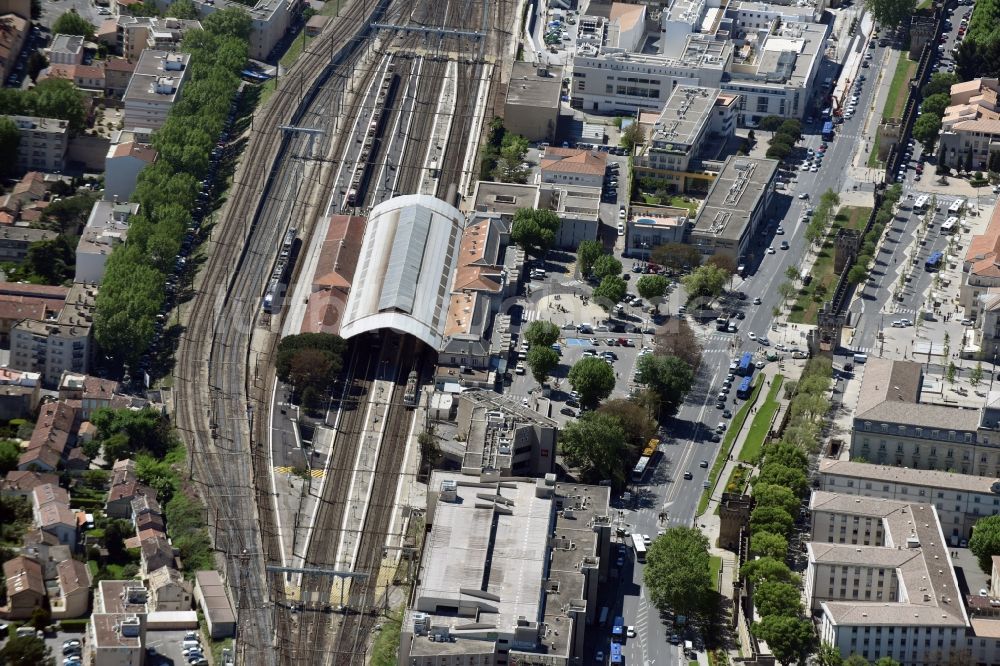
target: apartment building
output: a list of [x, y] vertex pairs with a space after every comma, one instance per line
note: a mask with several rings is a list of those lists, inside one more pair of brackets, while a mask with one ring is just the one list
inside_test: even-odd
[[144, 129], [149, 130], [156, 130], [162, 127], [175, 103], [180, 97], [182, 88], [189, 74], [190, 54], [151, 50], [145, 50], [141, 54], [134, 73], [123, 98], [123, 123], [126, 130]]
[[[259, 0], [252, 6], [230, 0], [193, 0], [200, 19], [230, 7], [235, 7], [248, 13], [251, 20], [251, 29], [248, 42], [249, 50], [248, 56], [252, 59], [266, 60], [277, 44], [286, 34], [291, 24], [300, 11], [303, 4], [302, 0]], [[164, 12], [169, 5], [171, 0], [154, 0], [157, 7]]]
[[866, 364], [856, 407], [851, 438], [851, 459], [860, 458], [868, 462], [920, 469], [952, 470], [964, 474], [1000, 474], [1000, 439], [985, 429], [981, 432], [981, 410], [934, 403], [923, 399], [923, 367], [914, 361], [894, 361], [872, 357]]
[[116, 35], [119, 51], [125, 59], [132, 61], [139, 60], [143, 51], [148, 49], [173, 52], [178, 50], [186, 32], [201, 28], [200, 21], [172, 18], [135, 16], [120, 14], [116, 21]]
[[821, 459], [819, 467], [819, 489], [827, 492], [904, 501], [915, 501], [931, 504], [935, 507], [944, 534], [952, 546], [958, 546], [962, 540], [970, 537], [975, 522], [981, 517], [1000, 514], [1000, 486], [995, 477], [977, 476], [934, 470], [915, 469], [839, 460]]
[[773, 196], [779, 162], [775, 160], [735, 156], [727, 158], [696, 217], [687, 240], [704, 255], [720, 254], [728, 256], [739, 265], [749, 258], [749, 249], [753, 238], [766, 222], [767, 213]]
[[64, 307], [55, 318], [46, 320], [26, 319], [15, 325], [11, 331], [10, 368], [40, 373], [46, 386], [57, 386], [63, 371], [87, 374], [92, 350], [92, 315], [97, 293], [96, 285], [77, 283], [69, 290]]
[[83, 64], [84, 48], [84, 37], [76, 35], [58, 34], [53, 36], [51, 44], [49, 48], [48, 60], [51, 65], [78, 65]]
[[41, 229], [37, 229], [26, 227], [0, 227], [0, 262], [8, 262], [19, 263], [24, 260], [30, 247], [33, 243], [45, 240], [51, 240], [57, 236], [57, 232]]
[[80, 237], [76, 251], [76, 264], [74, 282], [100, 284], [103, 278], [107, 262], [114, 248], [126, 241], [130, 219], [138, 213], [139, 203], [117, 203], [106, 200], [100, 200], [95, 202], [85, 227]]
[[680, 85], [673, 89], [663, 108], [651, 123], [643, 121], [653, 114], [644, 113], [639, 117], [646, 137], [645, 144], [634, 159], [636, 178], [653, 178], [662, 183], [662, 188], [669, 192], [707, 191], [715, 176], [698, 157], [713, 159], [718, 156], [736, 127], [739, 96], [722, 93], [719, 89]]
[[995, 616], [970, 619], [934, 506], [925, 502], [882, 499], [815, 491], [810, 501], [813, 531], [812, 540], [807, 543], [808, 565], [804, 581], [808, 607], [820, 615], [820, 642], [833, 646], [845, 657], [853, 653], [872, 661], [886, 656], [909, 666], [927, 666], [944, 664], [955, 658], [965, 663], [994, 663], [1000, 644], [1000, 623]]
[[400, 662], [416, 666], [443, 666], [447, 664], [496, 665], [510, 663], [540, 663], [559, 666], [592, 658], [583, 652], [585, 633], [598, 619], [598, 590], [608, 571], [612, 550], [609, 508], [610, 491], [607, 487], [557, 483], [552, 473], [539, 480], [500, 480], [499, 473], [465, 476], [458, 473], [435, 471], [430, 479], [426, 520], [430, 530], [411, 607], [405, 613], [400, 640]]
[[[985, 233], [973, 235], [963, 262], [962, 284], [959, 294], [960, 304], [967, 318], [979, 320], [988, 304], [988, 300], [994, 290], [1000, 287], [1000, 207], [995, 207]], [[1000, 331], [983, 325], [976, 329], [979, 336], [978, 346], [988, 354], [1000, 352]]]
[[128, 140], [120, 143], [114, 143], [110, 146], [106, 157], [104, 198], [110, 201], [129, 201], [134, 191], [139, 173], [148, 166], [154, 163], [157, 157], [157, 152], [152, 146], [133, 140]]
[[18, 128], [20, 138], [17, 151], [18, 169], [25, 171], [30, 170], [52, 172], [64, 171], [69, 138], [68, 122], [60, 119], [20, 116], [15, 115], [10, 117]]
[[630, 209], [631, 215], [625, 224], [625, 256], [649, 261], [652, 250], [660, 245], [683, 242], [690, 218], [688, 209], [682, 209], [666, 207], [648, 207], [634, 206]]
[[985, 170], [990, 167], [990, 156], [993, 151], [1000, 149], [1000, 106], [997, 101], [1000, 90], [1000, 80], [993, 78], [981, 78], [952, 85], [951, 92], [951, 104], [945, 112], [939, 137], [939, 154], [943, 164], [954, 168], [972, 170]]
[[558, 68], [551, 71], [547, 68], [538, 68], [527, 62], [515, 62], [512, 67], [511, 76], [507, 89], [507, 95], [504, 106], [504, 125], [507, 131], [523, 136], [530, 141], [554, 141], [557, 126], [562, 92], [562, 70]]
[[2, 12], [0, 19], [7, 28], [0, 32], [0, 75], [2, 75], [2, 81], [6, 81], [9, 76], [14, 72], [18, 59], [28, 34], [30, 23], [26, 15], [23, 17], [13, 13]]
[[126, 581], [101, 580], [94, 595], [93, 613], [87, 626], [86, 639], [83, 643], [85, 663], [95, 666], [133, 666], [144, 663], [145, 652], [144, 648], [148, 610], [148, 592], [141, 582], [136, 580]]

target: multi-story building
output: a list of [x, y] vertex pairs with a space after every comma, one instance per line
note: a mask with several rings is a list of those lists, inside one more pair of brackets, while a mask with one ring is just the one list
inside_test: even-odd
[[4, 82], [13, 72], [27, 36], [30, 24], [28, 18], [12, 13], [3, 12], [0, 16], [0, 20], [6, 28], [0, 32], [0, 73]]
[[426, 520], [430, 531], [411, 608], [405, 613], [400, 641], [400, 661], [415, 666], [442, 666], [455, 663], [489, 666], [511, 663], [542, 663], [554, 666], [583, 662], [586, 627], [596, 622], [600, 586], [612, 560], [611, 523], [608, 513], [610, 488], [557, 483], [553, 474], [532, 482], [500, 479], [499, 473], [471, 476], [435, 471], [430, 479]]
[[189, 74], [190, 54], [151, 50], [144, 50], [141, 55], [128, 87], [123, 97], [123, 123], [126, 130], [140, 129], [156, 130], [162, 127], [175, 103], [180, 97], [182, 88]]
[[155, 162], [158, 153], [149, 145], [131, 140], [111, 145], [106, 157], [104, 198], [110, 201], [128, 201], [134, 191], [139, 173], [146, 167]]
[[663, 108], [651, 124], [644, 123], [646, 142], [634, 160], [636, 178], [653, 178], [661, 182], [664, 190], [671, 192], [706, 191], [715, 177], [700, 158], [715, 159], [735, 130], [739, 96], [721, 93], [720, 89], [681, 85], [674, 89]]
[[812, 541], [807, 543], [808, 566], [804, 580], [808, 608], [820, 615], [820, 641], [836, 648], [844, 657], [855, 653], [870, 661], [888, 656], [908, 666], [927, 666], [947, 663], [950, 657], [962, 652], [976, 643], [936, 512], [930, 503], [870, 498], [863, 500], [856, 496], [816, 491], [811, 497]]
[[134, 61], [118, 57], [113, 57], [106, 60], [104, 64], [105, 92], [107, 96], [119, 99], [124, 96], [131, 78], [135, 71], [136, 64]]
[[727, 159], [699, 211], [689, 235], [689, 242], [705, 255], [719, 254], [728, 256], [739, 265], [749, 257], [749, 249], [758, 231], [766, 221], [766, 215], [772, 199], [779, 162], [775, 160], [735, 156]]
[[57, 587], [49, 598], [53, 619], [77, 618], [85, 615], [89, 609], [91, 577], [86, 563], [70, 558], [57, 563]]
[[507, 131], [523, 136], [530, 141], [554, 141], [557, 127], [562, 89], [562, 81], [561, 68], [550, 71], [546, 68], [537, 68], [528, 62], [515, 62], [512, 67], [510, 82], [507, 88], [507, 95], [504, 106], [504, 125]]
[[916, 501], [934, 505], [940, 521], [942, 530], [952, 546], [959, 546], [962, 540], [970, 537], [974, 525], [979, 518], [1000, 513], [1000, 486], [995, 477], [975, 476], [935, 470], [924, 470], [839, 460], [822, 459], [820, 463], [818, 477], [819, 489], [828, 492], [905, 501]]
[[[963, 262], [963, 283], [959, 291], [960, 304], [969, 319], [979, 320], [992, 290], [1000, 287], [1000, 206], [994, 209], [989, 223], [984, 233], [973, 235]], [[994, 331], [982, 326], [978, 329], [981, 334], [980, 347], [988, 353], [996, 353], [1000, 348], [1000, 340], [993, 335]]]
[[61, 171], [65, 169], [65, 159], [68, 148], [69, 134], [68, 121], [59, 119], [21, 116], [11, 116], [18, 129], [20, 138], [17, 152], [18, 168], [22, 170], [51, 171]]
[[152, 609], [156, 611], [190, 611], [192, 604], [192, 588], [190, 583], [186, 581], [181, 573], [173, 568], [165, 566], [148, 573], [148, 582]]
[[121, 13], [116, 20], [117, 45], [123, 57], [131, 61], [137, 61], [145, 49], [164, 51], [177, 51], [185, 33], [193, 29], [201, 29], [201, 24], [198, 20], [136, 16]]
[[[304, 3], [300, 0], [259, 0], [252, 6], [232, 0], [194, 0], [194, 4], [200, 18], [231, 7], [235, 7], [249, 14], [251, 21], [251, 29], [248, 42], [250, 59], [266, 60], [280, 40], [285, 36], [292, 22], [298, 15]], [[171, 2], [167, 0], [154, 0], [159, 11], [166, 11]]]
[[1000, 473], [1000, 438], [994, 437], [991, 445], [989, 433], [980, 434], [981, 410], [932, 403], [922, 400], [923, 376], [921, 364], [911, 361], [895, 361], [871, 357], [866, 364], [854, 416], [850, 452], [852, 457], [878, 464], [886, 464], [918, 469], [952, 470], [964, 474]]
[[76, 35], [60, 34], [56, 34], [53, 38], [49, 50], [48, 60], [51, 65], [78, 65], [83, 63], [84, 47], [84, 37]]
[[121, 203], [105, 200], [100, 200], [95, 202], [76, 249], [76, 265], [74, 282], [98, 284], [102, 281], [107, 261], [115, 247], [126, 241], [130, 219], [138, 212], [139, 204]]
[[53, 231], [23, 227], [2, 227], [0, 231], [0, 262], [8, 262], [19, 263], [24, 260], [30, 247], [34, 243], [45, 240], [50, 240], [56, 237], [57, 233]]
[[971, 170], [985, 170], [990, 167], [990, 156], [993, 151], [1000, 149], [1000, 105], [997, 100], [1000, 89], [1000, 80], [993, 78], [981, 78], [955, 84], [951, 88], [951, 104], [946, 110], [942, 120], [939, 154], [943, 164], [955, 168]]
[[92, 348], [91, 330], [92, 326], [92, 315], [97, 293], [96, 285], [77, 283], [69, 290], [64, 307], [55, 319], [43, 320], [25, 319], [12, 328], [11, 337], [10, 367], [21, 370], [39, 372], [47, 385], [57, 386], [63, 371], [87, 374]]
[[144, 663], [146, 629], [148, 610], [148, 592], [141, 582], [136, 580], [126, 581], [101, 580], [94, 595], [93, 613], [87, 626], [87, 640], [83, 641], [85, 662], [94, 666], [133, 666]]
[[544, 149], [540, 161], [540, 176], [543, 183], [601, 188], [607, 165], [607, 152], [555, 147], [549, 146]]
[[690, 219], [688, 209], [683, 209], [664, 207], [651, 207], [633, 206], [630, 210], [631, 214], [625, 224], [625, 251], [624, 256], [648, 260], [653, 249], [660, 245], [683, 242]]

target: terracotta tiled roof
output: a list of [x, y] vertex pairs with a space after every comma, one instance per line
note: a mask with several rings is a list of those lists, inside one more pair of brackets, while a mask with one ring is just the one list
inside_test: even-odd
[[540, 160], [540, 167], [542, 171], [587, 175], [604, 175], [607, 165], [607, 154], [602, 152], [554, 147], [548, 147]]

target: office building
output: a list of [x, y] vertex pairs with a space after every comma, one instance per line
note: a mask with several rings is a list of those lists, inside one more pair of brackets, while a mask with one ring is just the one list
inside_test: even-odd
[[128, 87], [123, 97], [123, 123], [126, 130], [142, 129], [155, 131], [163, 126], [171, 109], [180, 96], [184, 84], [189, 74], [190, 54], [151, 50], [144, 50], [141, 55]]
[[689, 242], [703, 254], [708, 256], [718, 254], [728, 256], [739, 265], [750, 258], [750, 247], [758, 232], [766, 223], [767, 214], [774, 191], [779, 161], [736, 156], [727, 159], [699, 211], [689, 235]]
[[515, 62], [512, 67], [504, 108], [504, 126], [508, 132], [523, 136], [530, 141], [554, 141], [557, 127], [562, 89], [561, 68], [550, 70], [543, 67], [539, 68], [527, 62]]
[[559, 666], [591, 658], [582, 651], [587, 625], [596, 622], [599, 588], [611, 557], [610, 488], [556, 483], [554, 474], [535, 480], [503, 480], [495, 473], [473, 476], [435, 471], [430, 479], [426, 520], [429, 531], [417, 586], [404, 617], [400, 641], [400, 662], [416, 666], [442, 666], [453, 663], [491, 666], [508, 663], [541, 663]]

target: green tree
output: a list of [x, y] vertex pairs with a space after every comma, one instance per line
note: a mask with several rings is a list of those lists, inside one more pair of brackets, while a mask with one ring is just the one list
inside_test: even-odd
[[775, 144], [771, 144], [767, 149], [765, 155], [768, 159], [785, 160], [792, 151], [792, 148], [782, 143], [777, 143]]
[[685, 527], [675, 527], [668, 530], [649, 546], [643, 578], [652, 601], [660, 611], [671, 609], [677, 614], [692, 615], [705, 609], [711, 597], [711, 575], [709, 571], [710, 558], [708, 551], [709, 543], [706, 537], [697, 529]]
[[19, 443], [14, 440], [5, 439], [0, 441], [0, 474], [4, 474], [9, 471], [16, 469], [18, 462], [21, 453]]
[[785, 119], [782, 123], [778, 131], [780, 133], [790, 136], [796, 141], [801, 140], [802, 136], [802, 126], [800, 121], [796, 119]]
[[[788, 488], [784, 486], [762, 483], [758, 483], [754, 486], [753, 494], [757, 508], [768, 506], [779, 507], [792, 517], [798, 512], [800, 502], [798, 497]], [[770, 462], [770, 455], [765, 458]]]
[[760, 121], [758, 125], [761, 130], [771, 132], [775, 132], [779, 130], [786, 119], [781, 116], [767, 116]]
[[36, 81], [38, 76], [42, 70], [49, 66], [48, 60], [45, 57], [39, 50], [32, 52], [27, 61], [26, 72], [28, 76], [32, 81]]
[[930, 114], [922, 114], [915, 122], [912, 134], [915, 139], [921, 143], [926, 151], [933, 152], [936, 141], [941, 128], [941, 117]]
[[752, 534], [760, 531], [769, 532], [775, 534], [788, 534], [794, 522], [793, 517], [784, 509], [779, 506], [757, 506], [752, 510], [750, 524]]
[[977, 361], [977, 363], [972, 372], [970, 376], [970, 381], [973, 386], [977, 386], [982, 381], [984, 373], [981, 361]]
[[950, 95], [951, 86], [961, 81], [955, 73], [943, 72], [936, 72], [931, 75], [929, 82], [922, 88], [922, 94], [925, 99], [940, 94]]
[[714, 299], [722, 293], [724, 287], [730, 276], [717, 266], [705, 265], [699, 267], [689, 274], [683, 277], [682, 281], [687, 292], [689, 301], [693, 301], [705, 299]]
[[525, 156], [529, 147], [529, 143], [525, 137], [508, 132], [505, 133], [501, 141], [500, 151], [494, 171], [494, 178], [501, 182], [510, 182], [523, 183], [527, 181], [528, 172], [524, 165]]
[[806, 454], [800, 447], [783, 442], [768, 445], [765, 451], [766, 459], [767, 463], [781, 464], [787, 467], [797, 468], [805, 471], [808, 467], [808, 459]]
[[761, 616], [780, 615], [791, 617], [797, 617], [802, 613], [801, 592], [798, 587], [784, 582], [775, 582], [765, 581], [753, 589], [753, 601], [756, 609]]
[[18, 148], [20, 140], [20, 133], [16, 125], [11, 118], [4, 116], [0, 116], [0, 174], [8, 175], [16, 169]]
[[802, 470], [776, 463], [772, 463], [766, 460], [754, 484], [774, 484], [786, 487], [799, 496], [803, 496], [808, 491], [808, 479]]
[[51, 611], [43, 607], [38, 607], [33, 610], [30, 622], [30, 626], [32, 626], [37, 630], [44, 630], [51, 622], [52, 618]]
[[168, 7], [166, 13], [167, 16], [180, 19], [194, 20], [198, 19], [198, 13], [196, 8], [191, 0], [174, 0]]
[[640, 296], [648, 300], [661, 298], [666, 294], [669, 283], [668, 279], [661, 275], [644, 275], [637, 280], [636, 288]]
[[560, 433], [559, 441], [560, 449], [568, 465], [581, 470], [582, 477], [592, 482], [611, 480], [616, 487], [621, 487], [624, 483], [626, 471], [625, 467], [627, 450], [624, 430], [616, 417], [600, 412], [586, 412], [578, 420], [569, 422]]
[[540, 384], [546, 382], [552, 372], [559, 364], [559, 354], [549, 346], [532, 346], [528, 351], [526, 360], [534, 379]]
[[745, 580], [756, 586], [765, 581], [784, 582], [797, 586], [800, 582], [799, 577], [791, 571], [783, 561], [768, 557], [762, 557], [755, 560], [749, 561], [742, 566], [739, 573], [741, 580]]
[[635, 458], [644, 449], [648, 441], [657, 433], [657, 423], [651, 417], [648, 410], [637, 402], [630, 399], [613, 399], [605, 402], [598, 408], [597, 412], [609, 415], [617, 419], [625, 432], [626, 442]]
[[948, 365], [946, 369], [946, 381], [950, 384], [954, 384], [957, 368], [954, 362], [949, 361]]
[[51, 26], [51, 32], [55, 34], [78, 35], [91, 39], [94, 35], [94, 26], [88, 21], [77, 13], [74, 7], [59, 16]]
[[298, 388], [312, 387], [321, 392], [326, 390], [343, 367], [343, 354], [347, 348], [347, 343], [337, 335], [322, 333], [307, 333], [283, 337], [278, 345], [276, 360], [277, 377], [282, 381], [292, 383]]
[[630, 125], [623, 130], [620, 137], [620, 144], [631, 154], [637, 146], [642, 145], [645, 140], [644, 132], [639, 123], [633, 121]]
[[753, 624], [753, 633], [766, 641], [776, 659], [783, 664], [791, 664], [805, 659], [808, 654], [813, 643], [814, 636], [812, 625], [809, 621], [800, 618], [777, 615], [764, 616], [759, 622]]
[[577, 258], [581, 274], [585, 276], [591, 273], [595, 263], [600, 257], [604, 256], [604, 248], [602, 242], [595, 240], [584, 240], [579, 245], [577, 249]]
[[54, 666], [55, 662], [50, 649], [44, 641], [34, 636], [20, 637], [14, 636], [9, 639], [0, 651], [0, 662], [8, 666]]
[[729, 254], [715, 254], [708, 257], [705, 262], [706, 265], [711, 265], [721, 270], [726, 274], [727, 278], [731, 278], [736, 272], [738, 267], [735, 260]]
[[72, 279], [75, 271], [75, 248], [71, 246], [66, 236], [60, 234], [54, 238], [34, 242], [29, 247], [24, 262], [15, 272], [18, 279], [38, 284], [58, 285]]
[[524, 338], [531, 347], [549, 347], [559, 339], [560, 332], [558, 327], [554, 324], [548, 321], [542, 320], [533, 320], [527, 327], [524, 332]]
[[[168, 418], [159, 412], [149, 408], [140, 410], [100, 408], [91, 413], [90, 421], [97, 429], [98, 438], [104, 443], [106, 455], [110, 460], [115, 460], [140, 451], [148, 451], [153, 457], [162, 458], [177, 442]], [[117, 437], [113, 443], [114, 455], [108, 452], [109, 441]]]
[[611, 393], [615, 385], [615, 373], [612, 367], [601, 358], [593, 357], [584, 357], [575, 363], [568, 373], [568, 380], [571, 385], [580, 395], [581, 404], [588, 407], [594, 407]]
[[[895, 660], [890, 657], [881, 657], [874, 662], [874, 666], [900, 666], [900, 662]], [[962, 661], [958, 663], [968, 663], [963, 661]]]
[[217, 36], [226, 36], [245, 41], [249, 38], [251, 27], [251, 22], [249, 14], [241, 8], [231, 6], [225, 9], [210, 14], [201, 20], [203, 28], [208, 32]]
[[541, 256], [551, 248], [554, 243], [556, 234], [561, 223], [558, 217], [553, 211], [522, 208], [515, 212], [511, 232], [511, 240], [530, 255]]
[[652, 248], [651, 257], [652, 262], [677, 271], [698, 267], [702, 260], [702, 255], [694, 246], [683, 243], [668, 243]]
[[817, 666], [844, 666], [844, 661], [838, 649], [831, 645], [825, 644], [820, 646], [816, 656]]
[[624, 280], [620, 276], [614, 275], [603, 278], [598, 286], [593, 290], [592, 299], [603, 309], [607, 312], [611, 311], [615, 305], [623, 300], [627, 292], [627, 286]]
[[984, 572], [992, 570], [992, 557], [1000, 554], [1000, 514], [981, 518], [975, 523], [972, 534], [968, 544], [971, 551], [977, 558], [980, 567]]
[[696, 373], [702, 359], [702, 347], [688, 321], [683, 318], [672, 318], [658, 330], [655, 337], [656, 353], [661, 356], [675, 356], [683, 360]]
[[694, 374], [690, 365], [680, 358], [675, 356], [662, 356], [655, 354], [647, 354], [639, 357], [636, 363], [637, 377], [638, 382], [648, 387], [658, 398], [661, 412], [665, 414], [673, 414], [682, 402], [694, 383]]
[[750, 542], [750, 551], [752, 555], [763, 557], [770, 557], [780, 561], [787, 556], [788, 543], [786, 538], [779, 534], [762, 531], [752, 534]]
[[870, 662], [862, 656], [855, 653], [852, 654], [843, 662], [844, 666], [870, 666]]
[[946, 109], [951, 103], [949, 94], [942, 92], [926, 97], [923, 101], [920, 107], [922, 114], [926, 114], [930, 113], [939, 117], [943, 116]]
[[604, 254], [594, 262], [592, 271], [595, 276], [600, 279], [613, 276], [617, 277], [622, 275], [623, 270], [621, 262], [612, 255]]

